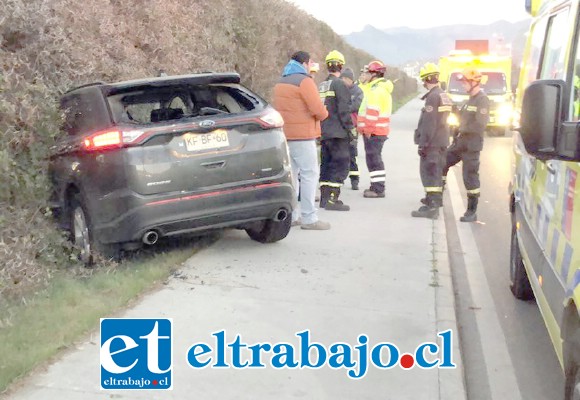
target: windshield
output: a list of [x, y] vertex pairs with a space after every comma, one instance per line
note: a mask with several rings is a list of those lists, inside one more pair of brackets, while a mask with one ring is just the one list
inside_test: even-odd
[[[504, 94], [507, 92], [507, 88], [505, 74], [502, 72], [482, 72], [483, 76], [483, 81], [486, 81], [481, 86], [485, 93], [490, 95], [495, 94]], [[451, 73], [449, 84], [449, 92], [457, 94], [467, 94], [458, 78], [459, 72]]]

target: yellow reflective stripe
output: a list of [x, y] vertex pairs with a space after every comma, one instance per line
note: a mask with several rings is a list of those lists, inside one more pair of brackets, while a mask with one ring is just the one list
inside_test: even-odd
[[335, 92], [333, 91], [329, 91], [325, 92], [321, 92], [320, 95], [321, 98], [330, 97], [335, 97]]
[[479, 194], [480, 192], [480, 188], [476, 188], [478, 189], [473, 189], [465, 191], [468, 193], [466, 194]]
[[360, 176], [360, 171], [350, 171], [349, 174], [349, 176]]
[[376, 171], [371, 171], [369, 174], [371, 177], [381, 175], [386, 175], [385, 170], [378, 170]]
[[329, 182], [320, 182], [320, 187], [324, 186], [335, 187], [339, 188], [343, 185], [341, 183]]
[[425, 192], [430, 193], [440, 193], [444, 190], [443, 189], [442, 187], [424, 187], [425, 191]]
[[452, 106], [439, 106], [438, 108], [438, 112], [451, 112], [452, 110]]
[[477, 111], [477, 106], [470, 106], [466, 107], [467, 112], [468, 111], [475, 112]]

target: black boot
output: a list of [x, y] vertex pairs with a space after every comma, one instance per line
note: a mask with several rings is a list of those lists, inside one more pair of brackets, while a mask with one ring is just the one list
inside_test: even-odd
[[422, 205], [418, 210], [414, 211], [411, 212], [412, 217], [424, 218], [433, 219], [438, 219], [439, 215], [439, 209], [436, 207], [430, 207], [426, 205]]
[[321, 208], [325, 208], [327, 204], [328, 200], [330, 196], [330, 192], [331, 188], [330, 187], [326, 185], [322, 185], [321, 187], [320, 185], [320, 200], [319, 207]]
[[476, 214], [478, 202], [478, 196], [468, 196], [468, 202], [467, 209], [463, 216], [459, 218], [461, 222], [473, 222], [477, 221], [477, 214]]
[[351, 178], [351, 186], [352, 190], [359, 190], [359, 179], [357, 178]]
[[421, 206], [418, 210], [412, 211], [411, 215], [414, 217], [426, 218], [433, 219], [437, 219], [439, 216], [439, 209], [441, 202], [441, 193], [427, 193], [426, 197], [420, 201], [426, 205]]
[[[437, 207], [441, 207], [443, 206], [442, 201], [442, 193], [437, 193], [433, 194], [433, 202]], [[420, 199], [421, 204], [425, 205], [429, 205], [429, 194], [426, 195], [426, 196]]]
[[327, 203], [325, 207], [326, 210], [339, 211], [349, 211], [350, 207], [349, 206], [344, 204], [341, 200], [338, 199], [340, 194], [340, 188], [330, 188], [330, 195], [328, 199]]

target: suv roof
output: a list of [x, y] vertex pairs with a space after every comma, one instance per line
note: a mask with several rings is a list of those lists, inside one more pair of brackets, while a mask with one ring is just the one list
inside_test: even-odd
[[64, 94], [69, 94], [83, 88], [94, 86], [99, 86], [103, 89], [114, 92], [128, 88], [133, 88], [143, 86], [160, 86], [177, 85], [185, 83], [194, 84], [230, 83], [236, 84], [240, 84], [240, 74], [231, 72], [229, 73], [206, 73], [179, 75], [137, 79], [112, 83], [98, 82], [85, 84], [74, 88]]

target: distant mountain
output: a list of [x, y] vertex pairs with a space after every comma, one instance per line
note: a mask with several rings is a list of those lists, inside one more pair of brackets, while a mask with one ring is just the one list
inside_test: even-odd
[[400, 66], [414, 62], [436, 61], [440, 56], [448, 54], [454, 47], [456, 39], [489, 39], [491, 48], [501, 48], [505, 50], [507, 46], [511, 46], [513, 59], [519, 64], [523, 51], [525, 36], [529, 26], [529, 21], [525, 20], [515, 23], [500, 21], [487, 25], [452, 25], [423, 29], [413, 29], [404, 27], [392, 28], [382, 30], [368, 25], [361, 31], [342, 36], [351, 45], [372, 54], [391, 66]]

